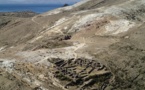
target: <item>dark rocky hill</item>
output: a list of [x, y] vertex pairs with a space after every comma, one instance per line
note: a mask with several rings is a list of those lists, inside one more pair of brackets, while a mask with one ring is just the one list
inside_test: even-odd
[[20, 12], [0, 12], [0, 16], [4, 16], [15, 17], [19, 17], [23, 18], [32, 17], [36, 15], [37, 15], [37, 13], [30, 11], [24, 11]]

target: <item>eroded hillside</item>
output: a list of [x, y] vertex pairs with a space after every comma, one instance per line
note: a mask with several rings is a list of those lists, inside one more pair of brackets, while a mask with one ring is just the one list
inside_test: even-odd
[[145, 42], [145, 0], [85, 0], [72, 6], [65, 7], [54, 10], [41, 14], [35, 16], [30, 18], [20, 18], [1, 27], [0, 28], [0, 90], [57, 90], [144, 90], [145, 86], [145, 46], [144, 48]]

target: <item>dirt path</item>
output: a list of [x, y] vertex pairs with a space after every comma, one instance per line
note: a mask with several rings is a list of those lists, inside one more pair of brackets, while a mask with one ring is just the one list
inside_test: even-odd
[[31, 20], [35, 23], [39, 25], [41, 24], [36, 21], [35, 20], [36, 16], [34, 16], [34, 18], [33, 16]]
[[79, 55], [75, 52], [78, 50], [81, 48], [82, 48], [86, 45], [85, 40], [84, 38], [84, 42], [80, 44], [74, 49], [74, 53], [75, 57], [74, 60], [76, 60], [78, 56]]

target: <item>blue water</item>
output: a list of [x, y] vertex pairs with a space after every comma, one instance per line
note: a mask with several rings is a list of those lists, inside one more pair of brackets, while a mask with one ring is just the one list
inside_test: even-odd
[[0, 12], [9, 12], [22, 11], [32, 11], [37, 13], [41, 13], [46, 12], [50, 10], [52, 10], [60, 7], [63, 5], [33, 5], [35, 4], [31, 5], [13, 5], [15, 4], [9, 5], [3, 5], [5, 4], [1, 5], [0, 3]]

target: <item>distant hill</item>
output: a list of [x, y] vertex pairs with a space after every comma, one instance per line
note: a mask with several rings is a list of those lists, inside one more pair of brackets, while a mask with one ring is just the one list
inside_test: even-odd
[[17, 17], [23, 17], [21, 18], [26, 17], [32, 17], [36, 15], [37, 15], [37, 13], [30, 11], [23, 11], [21, 12], [0, 12], [0, 16], [4, 16]]
[[64, 4], [63, 7], [69, 6], [69, 4]]

